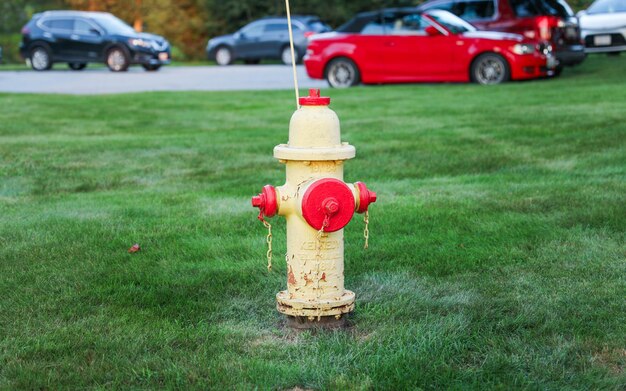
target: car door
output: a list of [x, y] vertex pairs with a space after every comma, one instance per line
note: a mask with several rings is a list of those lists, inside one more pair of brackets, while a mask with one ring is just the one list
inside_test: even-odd
[[96, 61], [100, 60], [104, 49], [103, 30], [88, 20], [81, 18], [76, 18], [74, 22], [73, 33], [70, 37], [72, 41], [71, 55], [74, 60], [83, 62]]
[[69, 18], [50, 18], [41, 22], [47, 42], [52, 51], [53, 60], [65, 60], [71, 57], [72, 46], [71, 37], [73, 30], [73, 19]]
[[242, 58], [261, 58], [263, 55], [263, 48], [261, 44], [261, 38], [264, 32], [266, 21], [257, 21], [259, 22], [254, 22], [246, 26], [235, 34], [235, 52], [237, 57]]
[[351, 34], [350, 39], [354, 49], [350, 56], [361, 71], [362, 80], [367, 83], [375, 83], [387, 81], [388, 74], [385, 43], [387, 39], [381, 14], [376, 14], [374, 17], [364, 22], [358, 34]]
[[265, 25], [264, 32], [260, 40], [260, 49], [265, 57], [276, 57], [279, 55], [283, 45], [287, 42], [289, 42], [288, 31], [288, 26], [287, 22], [276, 21], [274, 22], [269, 22]]
[[[451, 39], [443, 28], [437, 27], [430, 21], [418, 13], [397, 14], [388, 30], [385, 45], [386, 52], [385, 57], [387, 61], [390, 81], [435, 81], [444, 80], [450, 71], [453, 58], [453, 52], [451, 46]], [[428, 27], [435, 28], [438, 34], [430, 35], [426, 32]]]

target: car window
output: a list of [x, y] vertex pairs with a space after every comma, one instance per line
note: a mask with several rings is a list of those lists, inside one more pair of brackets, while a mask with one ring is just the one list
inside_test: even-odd
[[319, 33], [324, 32], [330, 31], [331, 30], [330, 26], [329, 26], [322, 22], [318, 20], [314, 21], [312, 21], [308, 23], [309, 28], [314, 31]]
[[74, 25], [74, 32], [75, 34], [84, 35], [98, 35], [96, 32], [92, 31], [96, 28], [86, 21], [81, 19], [76, 19]]
[[336, 29], [337, 32], [350, 33], [360, 33], [362, 34], [366, 26], [371, 23], [376, 23], [380, 18], [380, 14], [375, 12], [365, 13], [359, 14], [355, 17], [347, 22]]
[[426, 35], [425, 28], [431, 24], [428, 20], [424, 18], [419, 14], [410, 14], [406, 15], [399, 15], [393, 22], [393, 24], [388, 33], [394, 35]]
[[132, 35], [136, 34], [136, 31], [122, 20], [110, 14], [101, 14], [94, 18], [100, 26], [104, 28], [107, 32], [111, 34]]
[[545, 15], [549, 15], [565, 17], [573, 16], [573, 12], [564, 0], [510, 0], [511, 5], [517, 17], [531, 17]]
[[[270, 23], [266, 24], [264, 28], [264, 32], [287, 32], [288, 30], [288, 26], [287, 22], [276, 22], [274, 23]], [[301, 30], [302, 28], [298, 24], [294, 23], [292, 23], [292, 28], [294, 31], [297, 30]], [[246, 34], [248, 34], [247, 31]]]
[[537, 0], [541, 5], [545, 11], [548, 15], [552, 15], [564, 17], [573, 16], [574, 14], [570, 7], [565, 1], [561, 0]]
[[[264, 31], [265, 27], [265, 23], [256, 23], [245, 26], [240, 32], [248, 37], [256, 37], [261, 36]], [[286, 28], [286, 23], [285, 26]]]
[[455, 2], [453, 1], [446, 1], [448, 2], [443, 2], [437, 3], [431, 7], [434, 9], [439, 9], [448, 11], [453, 12], [453, 9], [455, 5]]
[[283, 32], [288, 30], [288, 26], [286, 22], [284, 23], [269, 23], [264, 27], [264, 31], [267, 32]]
[[593, 3], [587, 10], [588, 14], [616, 13], [617, 12], [626, 12], [626, 1], [622, 0], [598, 0]]
[[374, 20], [369, 22], [365, 25], [361, 31], [362, 36], [363, 35], [384, 35], [385, 31], [385, 28], [382, 23], [378, 20]]
[[460, 33], [476, 31], [476, 28], [472, 25], [464, 20], [454, 15], [449, 12], [441, 10], [430, 10], [425, 12], [426, 16], [427, 15], [450, 31], [454, 34], [460, 34]]
[[72, 31], [73, 29], [73, 20], [71, 19], [49, 19], [42, 22], [42, 24], [46, 27], [51, 30], [64, 31]]
[[476, 1], [461, 1], [456, 3], [452, 11], [456, 15], [464, 19], [469, 20], [486, 19], [493, 18], [495, 11], [494, 0], [478, 0]]

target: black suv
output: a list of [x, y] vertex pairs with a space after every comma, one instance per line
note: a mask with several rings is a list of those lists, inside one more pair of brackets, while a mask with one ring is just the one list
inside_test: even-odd
[[585, 58], [584, 46], [582, 42], [578, 20], [565, 0], [428, 0], [419, 6], [419, 10], [443, 9], [453, 13], [466, 20], [480, 29], [516, 33], [551, 46], [557, 61], [557, 73], [565, 66], [580, 64]]
[[35, 71], [49, 70], [55, 62], [66, 62], [72, 70], [83, 70], [89, 62], [104, 62], [112, 72], [126, 71], [131, 64], [141, 64], [147, 71], [153, 71], [170, 62], [170, 45], [163, 37], [151, 34], [139, 33], [120, 19], [109, 13], [70, 11], [49, 11], [35, 15], [22, 29], [23, 38], [20, 47], [20, 53]]
[[[209, 60], [214, 60], [220, 65], [230, 65], [234, 60], [241, 59], [250, 64], [256, 64], [262, 59], [279, 59], [286, 64], [291, 64], [291, 55], [289, 43], [287, 17], [267, 17], [250, 23], [233, 34], [213, 38], [208, 41], [206, 50]], [[296, 62], [300, 61], [304, 56], [308, 42], [308, 37], [317, 33], [327, 32], [331, 30], [329, 26], [321, 21], [317, 16], [308, 16], [296, 15], [292, 18], [292, 30], [294, 37], [294, 45]]]

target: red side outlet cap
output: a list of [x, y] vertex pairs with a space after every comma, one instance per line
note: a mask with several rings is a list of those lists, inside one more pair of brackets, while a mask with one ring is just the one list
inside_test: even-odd
[[359, 204], [357, 209], [357, 213], [363, 213], [368, 210], [369, 205], [377, 201], [377, 196], [375, 192], [369, 190], [366, 185], [362, 182], [356, 182], [355, 185], [359, 192]]
[[263, 186], [263, 191], [256, 196], [253, 196], [251, 201], [253, 207], [259, 208], [263, 216], [268, 217], [272, 217], [276, 214], [278, 206], [277, 201], [276, 191], [274, 187], [270, 185]]

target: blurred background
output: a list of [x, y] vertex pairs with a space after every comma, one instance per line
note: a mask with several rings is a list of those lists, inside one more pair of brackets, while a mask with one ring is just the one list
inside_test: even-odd
[[[204, 60], [206, 56], [205, 50], [207, 39], [213, 36], [229, 33], [255, 19], [269, 15], [285, 15], [285, 0], [1, 0], [0, 5], [0, 46], [4, 49], [3, 58], [4, 63], [22, 62], [18, 52], [18, 46], [21, 39], [20, 29], [37, 12], [54, 9], [68, 9], [110, 12], [123, 19], [139, 31], [144, 30], [164, 36], [172, 43], [172, 57], [178, 61]], [[357, 12], [372, 10], [385, 7], [418, 5], [425, 0], [291, 0], [292, 14], [315, 14], [334, 28], [348, 20]], [[571, 7], [576, 11], [586, 8], [593, 0], [567, 0]]]

